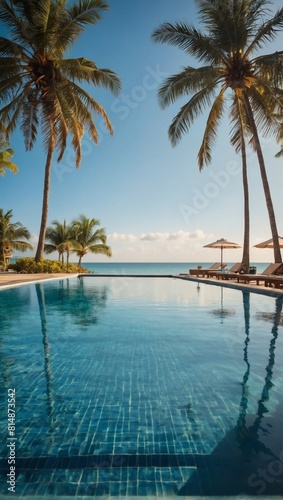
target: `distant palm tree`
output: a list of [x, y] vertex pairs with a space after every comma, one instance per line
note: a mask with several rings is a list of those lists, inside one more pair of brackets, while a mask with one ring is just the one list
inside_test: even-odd
[[55, 220], [50, 223], [54, 226], [47, 227], [45, 240], [49, 242], [44, 245], [44, 253], [49, 254], [58, 251], [59, 255], [59, 259], [64, 263], [64, 254], [66, 251], [67, 257], [67, 267], [69, 262], [69, 256], [72, 245], [73, 233], [70, 227], [66, 223], [65, 219], [62, 225], [58, 220]]
[[266, 134], [272, 133], [279, 137], [279, 128], [276, 116], [282, 117], [283, 104], [282, 95], [283, 71], [282, 73], [283, 52], [252, 58], [252, 53], [258, 50], [267, 42], [274, 39], [278, 30], [283, 28], [283, 7], [272, 17], [264, 21], [270, 2], [267, 0], [196, 0], [200, 18], [207, 32], [202, 33], [194, 27], [184, 22], [162, 24], [153, 34], [153, 39], [158, 42], [172, 44], [184, 50], [188, 55], [192, 55], [205, 65], [198, 68], [186, 67], [178, 74], [168, 78], [159, 90], [159, 98], [161, 106], [165, 107], [181, 97], [192, 95], [188, 102], [184, 104], [169, 128], [169, 136], [174, 146], [190, 128], [198, 116], [202, 114], [206, 106], [211, 106], [198, 158], [199, 169], [211, 162], [211, 151], [217, 135], [217, 127], [224, 113], [227, 90], [241, 101], [243, 125], [242, 135], [247, 132], [251, 134], [252, 145], [257, 153], [274, 245], [274, 254], [275, 262], [282, 262], [278, 238], [278, 234], [273, 205], [258, 133], [258, 128]]
[[96, 254], [102, 254], [111, 257], [112, 253], [111, 249], [107, 244], [106, 246], [107, 238], [105, 232], [105, 228], [95, 229], [96, 227], [100, 225], [100, 221], [94, 218], [90, 219], [86, 218], [84, 215], [80, 215], [79, 219], [72, 221], [72, 228], [75, 234], [75, 241], [73, 241], [73, 247], [75, 252], [79, 258], [78, 265], [81, 268], [81, 262], [83, 257], [89, 252]]
[[24, 252], [28, 250], [32, 250], [33, 248], [27, 241], [22, 241], [30, 239], [30, 234], [27, 228], [25, 227], [19, 222], [12, 223], [11, 220], [13, 215], [11, 210], [5, 213], [4, 213], [3, 209], [0, 209], [0, 258], [1, 264], [5, 271], [7, 263], [11, 255], [13, 250]]
[[104, 86], [116, 95], [120, 88], [119, 77], [109, 69], [99, 69], [95, 63], [85, 58], [64, 58], [65, 53], [69, 51], [73, 44], [87, 25], [97, 23], [101, 18], [101, 13], [109, 8], [104, 0], [76, 0], [67, 6], [67, 0], [0, 0], [0, 20], [9, 32], [9, 38], [0, 37], [0, 118], [7, 130], [8, 136], [20, 122], [25, 142], [26, 150], [31, 150], [36, 140], [39, 128], [41, 130], [46, 158], [41, 225], [35, 260], [39, 261], [43, 257], [44, 244], [48, 213], [48, 204], [50, 185], [50, 175], [54, 151], [58, 150], [58, 163], [62, 159], [67, 143], [67, 137], [70, 132], [76, 156], [76, 167], [80, 165], [82, 155], [81, 143], [85, 128], [94, 142], [98, 143], [98, 134], [93, 118], [93, 114], [102, 115], [109, 133], [113, 133], [111, 124], [105, 111], [93, 97], [79, 86], [82, 81], [95, 87]]

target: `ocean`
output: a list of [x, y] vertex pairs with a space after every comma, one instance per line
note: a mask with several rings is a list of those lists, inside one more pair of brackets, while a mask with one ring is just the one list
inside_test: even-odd
[[[210, 267], [214, 262], [206, 262], [202, 263], [198, 262], [177, 262], [139, 263], [122, 263], [108, 262], [104, 263], [86, 262], [82, 261], [82, 266], [92, 272], [102, 274], [150, 274], [154, 275], [163, 274], [174, 274], [187, 273], [192, 268], [196, 268], [199, 264], [205, 269]], [[251, 266], [257, 267], [256, 271], [260, 273], [267, 267], [268, 263], [251, 263]], [[227, 263], [228, 270], [235, 263]]]

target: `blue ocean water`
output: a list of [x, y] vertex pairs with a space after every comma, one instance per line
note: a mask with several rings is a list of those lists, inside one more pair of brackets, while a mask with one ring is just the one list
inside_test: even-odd
[[[154, 275], [163, 274], [174, 274], [187, 273], [190, 268], [195, 268], [200, 264], [204, 269], [210, 267], [214, 262], [177, 262], [132, 263], [117, 263], [109, 261], [105, 263], [85, 262], [82, 262], [82, 266], [92, 272], [103, 274], [150, 274]], [[251, 263], [251, 266], [256, 266], [258, 273], [262, 272], [267, 267], [268, 263]], [[235, 263], [233, 261], [226, 264], [228, 269]]]

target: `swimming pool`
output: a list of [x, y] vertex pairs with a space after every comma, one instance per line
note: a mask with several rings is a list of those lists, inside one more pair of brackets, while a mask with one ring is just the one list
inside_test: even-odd
[[15, 389], [16, 411], [15, 436], [8, 435], [6, 410], [1, 418], [1, 496], [11, 498], [6, 478], [9, 472], [7, 444], [15, 442], [16, 468], [16, 495], [36, 498], [110, 496], [242, 495], [283, 495], [283, 380], [282, 299], [231, 289], [164, 278], [94, 278], [61, 280], [0, 291], [1, 334], [0, 338], [1, 378], [1, 407], [7, 407], [8, 389]]

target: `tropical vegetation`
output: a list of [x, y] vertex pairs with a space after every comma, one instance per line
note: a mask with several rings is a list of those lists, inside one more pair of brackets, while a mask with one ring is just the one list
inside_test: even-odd
[[100, 220], [93, 218], [88, 218], [84, 215], [80, 215], [78, 218], [73, 220], [68, 226], [65, 219], [62, 225], [58, 220], [54, 220], [51, 226], [48, 227], [46, 233], [46, 239], [49, 243], [45, 243], [45, 253], [48, 254], [58, 251], [59, 260], [64, 266], [64, 254], [66, 253], [66, 266], [68, 270], [70, 253], [74, 253], [79, 257], [78, 266], [81, 269], [81, 262], [83, 257], [89, 253], [102, 254], [111, 257], [112, 254], [111, 249], [107, 244], [107, 237], [105, 232], [105, 228], [97, 228], [100, 224]]
[[20, 124], [27, 151], [33, 148], [39, 132], [41, 132], [46, 159], [41, 224], [37, 249], [35, 258], [38, 262], [43, 256], [44, 245], [48, 214], [48, 205], [50, 186], [50, 176], [54, 152], [58, 153], [57, 161], [60, 162], [66, 149], [68, 135], [71, 135], [71, 143], [75, 153], [75, 163], [78, 168], [82, 157], [81, 143], [85, 129], [94, 143], [98, 143], [98, 132], [92, 115], [100, 115], [104, 120], [107, 130], [112, 134], [113, 130], [106, 112], [103, 108], [80, 84], [85, 83], [94, 87], [103, 86], [115, 95], [120, 91], [120, 81], [117, 75], [109, 69], [101, 69], [93, 62], [83, 57], [77, 58], [65, 57], [86, 27], [97, 23], [101, 18], [102, 13], [108, 9], [107, 3], [102, 0], [77, 0], [69, 4], [67, 0], [0, 0], [0, 21], [8, 33], [8, 37], [0, 36], [0, 121], [4, 124], [8, 138], [18, 124]]
[[79, 268], [74, 264], [70, 262], [68, 266], [60, 261], [56, 260], [42, 259], [38, 262], [35, 261], [34, 257], [24, 257], [17, 259], [15, 263], [9, 264], [9, 269], [14, 270], [19, 273], [70, 273], [87, 272], [87, 269]]
[[0, 175], [4, 176], [7, 169], [14, 173], [18, 173], [18, 168], [16, 164], [11, 161], [11, 159], [14, 155], [14, 151], [10, 147], [7, 142], [2, 140], [0, 135]]
[[12, 255], [13, 250], [24, 252], [33, 249], [32, 245], [26, 241], [30, 239], [31, 236], [27, 228], [19, 222], [12, 222], [13, 215], [12, 210], [7, 211], [6, 213], [0, 208], [0, 265], [5, 271]]
[[[274, 246], [274, 262], [282, 262], [279, 244], [276, 220], [259, 136], [260, 132], [274, 135], [278, 140], [282, 139], [282, 126], [283, 96], [282, 92], [283, 74], [282, 68], [283, 58], [283, 51], [265, 55], [254, 56], [266, 43], [274, 40], [278, 31], [283, 29], [283, 7], [270, 17], [268, 7], [271, 3], [267, 0], [196, 0], [200, 20], [204, 27], [204, 32], [185, 22], [163, 23], [153, 34], [153, 39], [158, 42], [171, 44], [185, 51], [187, 55], [195, 57], [201, 65], [196, 68], [189, 66], [183, 68], [181, 72], [166, 79], [159, 89], [158, 97], [162, 107], [166, 107], [182, 97], [191, 96], [174, 118], [169, 129], [169, 136], [173, 145], [177, 144], [184, 134], [188, 132], [195, 121], [204, 111], [206, 107], [210, 107], [202, 142], [198, 154], [198, 164], [200, 170], [212, 161], [212, 149], [216, 139], [218, 126], [224, 114], [226, 102], [230, 102], [231, 136], [231, 144], [242, 153], [243, 169], [246, 169], [245, 145], [247, 141], [257, 153]], [[249, 214], [247, 192], [247, 175], [243, 171], [243, 180], [245, 188], [245, 212], [246, 224], [243, 260], [243, 265], [249, 262], [247, 230]]]

